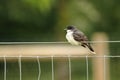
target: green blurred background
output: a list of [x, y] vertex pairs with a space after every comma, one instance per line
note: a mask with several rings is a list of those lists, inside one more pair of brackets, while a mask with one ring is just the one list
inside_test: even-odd
[[[76, 26], [84, 32], [89, 38], [96, 32], [104, 32], [109, 36], [109, 40], [113, 40], [115, 41], [120, 40], [120, 0], [0, 0], [0, 42], [31, 42], [33, 41], [38, 42], [53, 41], [51, 42], [58, 41], [65, 41], [65, 35], [64, 28], [68, 25], [74, 25]], [[23, 76], [23, 80], [36, 80], [37, 78], [36, 65], [33, 66], [32, 64], [37, 64], [33, 61], [28, 63], [23, 62], [23, 66], [24, 72], [26, 76]], [[7, 80], [19, 80], [19, 70], [16, 62], [10, 62], [7, 64], [8, 69]], [[118, 72], [120, 64], [120, 58], [113, 58], [110, 60], [111, 70], [111, 80], [119, 80], [120, 72]], [[81, 67], [81, 70], [85, 70], [85, 67], [84, 60], [80, 61], [76, 62], [74, 62], [73, 70], [76, 71], [74, 77], [77, 76], [77, 79], [74, 80], [86, 80], [85, 77], [87, 75], [83, 75], [85, 71], [79, 71], [80, 69], [79, 68]], [[44, 74], [41, 76], [44, 76], [42, 80], [52, 80], [50, 79], [51, 71], [50, 73], [51, 67], [51, 62], [47, 61], [49, 62], [44, 62], [41, 64], [41, 68], [43, 65], [43, 70]], [[111, 43], [109, 47], [110, 47], [110, 54], [113, 55], [119, 55], [120, 50], [119, 45], [120, 47], [120, 44], [115, 43]], [[0, 65], [0, 80], [3, 80], [3, 62], [1, 62]], [[77, 64], [81, 61], [81, 65]], [[117, 68], [117, 71], [113, 70]], [[79, 77], [80, 74], [83, 77]], [[33, 72], [35, 76], [30, 76], [33, 75]], [[83, 61], [83, 65], [82, 66], [82, 61]], [[44, 67], [47, 65], [47, 68]], [[31, 65], [26, 65], [29, 64]]]
[[119, 35], [120, 25], [120, 4], [119, 6], [120, 1], [118, 0], [0, 0], [0, 41], [58, 41], [65, 40], [64, 35], [63, 36], [64, 32], [63, 29], [68, 25], [74, 25], [76, 26], [86, 33], [91, 33], [87, 35], [90, 36], [93, 32], [100, 31], [108, 33], [108, 36], [109, 34], [111, 40], [119, 40], [118, 33]]

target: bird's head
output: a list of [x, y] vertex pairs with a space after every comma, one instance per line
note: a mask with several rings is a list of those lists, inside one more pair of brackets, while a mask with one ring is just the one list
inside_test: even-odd
[[76, 29], [75, 26], [70, 25], [69, 27], [68, 25], [66, 29], [63, 30], [70, 30], [71, 31]]

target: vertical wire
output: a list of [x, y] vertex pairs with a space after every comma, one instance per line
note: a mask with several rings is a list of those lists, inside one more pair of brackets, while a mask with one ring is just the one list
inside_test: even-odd
[[6, 80], [6, 57], [4, 55], [4, 80]]
[[19, 75], [20, 79], [21, 80], [22, 80], [22, 70], [21, 61], [21, 57], [20, 55], [18, 60], [19, 66], [19, 73], [20, 77]]
[[104, 60], [103, 58], [104, 64], [104, 80], [106, 80], [106, 59], [105, 61], [106, 56], [104, 54]]
[[51, 60], [52, 68], [52, 80], [54, 80], [54, 58], [55, 57], [51, 56]]
[[38, 69], [39, 73], [38, 74], [38, 80], [40, 80], [41, 74], [41, 69], [40, 65], [39, 56], [37, 56], [37, 57]]
[[71, 58], [72, 57], [68, 56], [69, 68], [69, 80], [71, 80]]
[[86, 75], [87, 79], [85, 80], [89, 80], [89, 68], [88, 64], [89, 64], [88, 60], [88, 56], [86, 56]]

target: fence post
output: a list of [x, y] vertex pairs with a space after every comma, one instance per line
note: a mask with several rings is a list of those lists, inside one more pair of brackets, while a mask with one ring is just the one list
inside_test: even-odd
[[[93, 47], [94, 47], [96, 54], [95, 56], [104, 56], [102, 57], [95, 57], [92, 59], [93, 67], [93, 80], [109, 80], [109, 59], [105, 57], [106, 54], [107, 56], [109, 51], [108, 48], [108, 43], [106, 42], [101, 42], [99, 43], [95, 43]], [[92, 41], [108, 41], [108, 36], [104, 33], [100, 32], [102, 33], [96, 33], [94, 34], [92, 39], [94, 40]]]

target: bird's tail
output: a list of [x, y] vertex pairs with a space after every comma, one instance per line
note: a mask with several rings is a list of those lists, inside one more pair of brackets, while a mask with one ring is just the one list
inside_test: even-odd
[[96, 54], [94, 50], [93, 49], [89, 43], [87, 46], [90, 51], [92, 54]]

